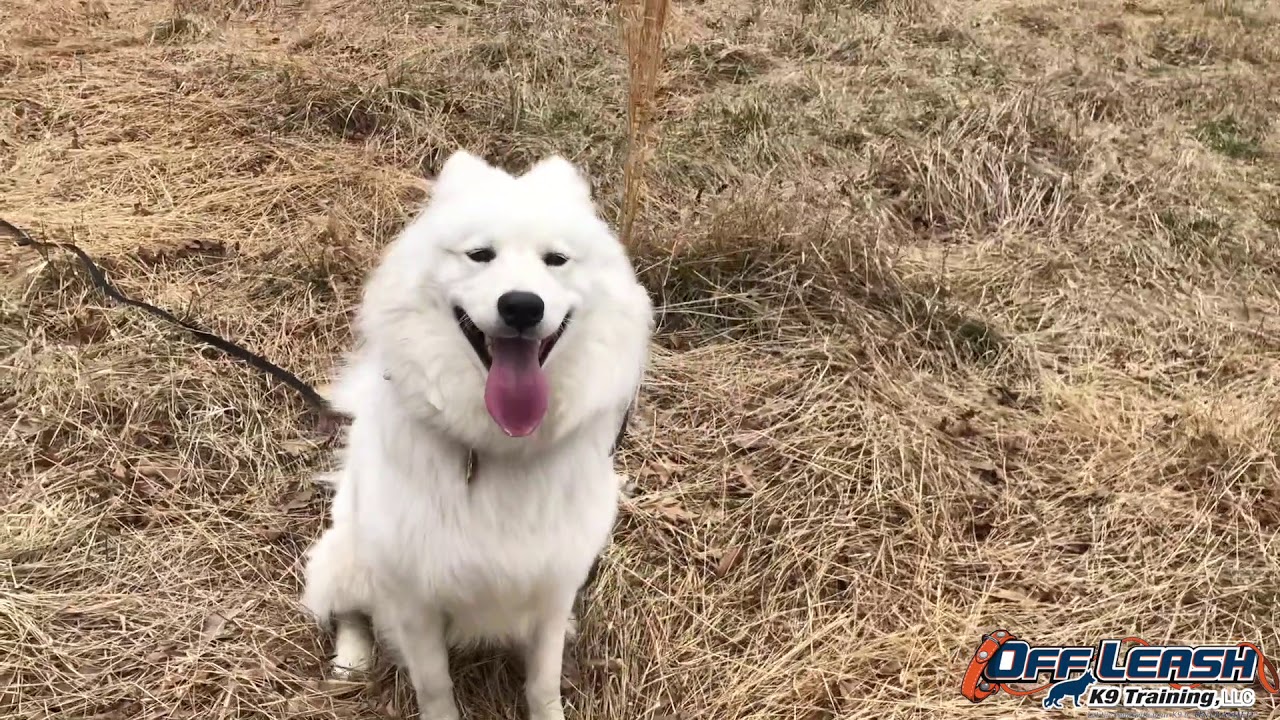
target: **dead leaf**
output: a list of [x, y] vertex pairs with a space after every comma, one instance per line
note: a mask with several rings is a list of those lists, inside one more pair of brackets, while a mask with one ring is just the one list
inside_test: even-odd
[[757, 449], [763, 447], [767, 444], [768, 438], [764, 431], [755, 430], [740, 432], [732, 438], [731, 442], [736, 446], [742, 449]]
[[626, 664], [623, 660], [616, 658], [609, 658], [607, 659], [598, 659], [590, 660], [586, 665], [592, 669], [599, 670], [606, 670], [612, 673], [620, 673], [626, 669]]
[[653, 509], [663, 516], [671, 520], [680, 521], [686, 521], [696, 519], [697, 515], [684, 508], [678, 501], [673, 498], [665, 498], [654, 505]]
[[940, 424], [940, 429], [951, 435], [959, 437], [969, 437], [974, 435], [975, 433], [969, 421], [964, 419], [957, 419], [953, 420], [945, 419]]
[[241, 613], [246, 608], [243, 606], [237, 609], [215, 612], [206, 617], [203, 623], [200, 635], [201, 640], [205, 642], [212, 641], [224, 636], [229, 622]]
[[147, 499], [153, 499], [165, 493], [166, 489], [163, 483], [155, 479], [143, 476], [139, 476], [135, 481], [133, 485], [133, 491], [142, 498]]
[[325, 231], [329, 239], [338, 243], [342, 243], [346, 242], [347, 238], [346, 228], [339, 218], [337, 212], [330, 206], [326, 220]]
[[715, 569], [716, 576], [723, 578], [738, 564], [744, 549], [740, 546], [734, 546], [723, 552]]
[[161, 642], [155, 649], [146, 656], [146, 661], [150, 663], [159, 663], [176, 654], [177, 643], [170, 640]]
[[1006, 407], [1016, 407], [1020, 398], [1020, 394], [1016, 391], [1003, 385], [999, 385], [990, 389], [990, 393], [997, 404]]
[[331, 704], [328, 698], [323, 696], [301, 695], [289, 699], [286, 704], [286, 712], [291, 716], [304, 716], [322, 712], [329, 710]]
[[288, 512], [288, 511], [299, 510], [308, 507], [314, 494], [314, 488], [310, 486], [306, 486], [291, 495], [281, 507], [281, 510]]
[[1005, 589], [998, 589], [990, 592], [991, 595], [997, 598], [1022, 604], [1035, 604], [1034, 600], [1028, 596], [1017, 591]]
[[979, 461], [972, 464], [972, 468], [980, 479], [990, 484], [1000, 484], [1002, 480], [999, 470], [994, 464], [986, 461]]
[[264, 527], [258, 529], [257, 534], [267, 542], [274, 542], [278, 540], [286, 534], [288, 533], [286, 529], [275, 527]]
[[13, 430], [19, 435], [28, 437], [38, 434], [41, 430], [40, 426], [31, 422], [20, 420], [12, 425]]
[[135, 717], [139, 715], [142, 708], [140, 703], [135, 700], [121, 700], [109, 708], [92, 716], [86, 716], [84, 720], [125, 720], [126, 718]]
[[65, 605], [59, 609], [60, 613], [67, 616], [85, 616], [103, 612], [115, 609], [119, 603], [117, 600], [107, 600], [93, 604], [80, 606], [69, 604]]
[[667, 459], [659, 459], [644, 465], [638, 474], [642, 477], [655, 477], [662, 481], [663, 484], [669, 484], [677, 471], [681, 470], [686, 466]]
[[177, 485], [180, 478], [180, 470], [176, 468], [156, 466], [148, 466], [139, 466], [137, 472], [144, 477], [159, 479], [164, 479], [172, 485]]
[[208, 239], [194, 239], [186, 242], [184, 247], [188, 250], [199, 253], [221, 253], [225, 251], [225, 246], [219, 241]]
[[302, 457], [317, 449], [319, 445], [306, 439], [300, 438], [283, 442], [281, 447], [285, 454], [291, 457]]
[[745, 462], [739, 462], [734, 466], [735, 478], [744, 488], [753, 493], [758, 491], [760, 487], [754, 476], [754, 468], [749, 464]]

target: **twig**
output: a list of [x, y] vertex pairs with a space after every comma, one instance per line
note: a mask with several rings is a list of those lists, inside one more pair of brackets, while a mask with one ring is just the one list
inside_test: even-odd
[[644, 193], [644, 170], [651, 151], [650, 143], [654, 139], [653, 124], [656, 107], [656, 93], [662, 58], [662, 37], [669, 6], [668, 0], [623, 0], [622, 21], [629, 67], [628, 122], [628, 144], [624, 167], [623, 194], [620, 228], [622, 241], [629, 246], [634, 246], [634, 225]]

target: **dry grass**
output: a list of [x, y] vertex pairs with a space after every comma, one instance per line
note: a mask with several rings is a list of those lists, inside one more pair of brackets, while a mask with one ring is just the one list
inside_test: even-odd
[[[1197, 643], [1252, 639], [1280, 654], [1280, 479], [1280, 172], [1280, 14], [1261, 0], [1082, 2], [903, 0], [852, 3], [708, 0], [673, 4], [667, 27], [668, 70], [658, 91], [662, 135], [649, 163], [640, 268], [662, 307], [662, 330], [638, 420], [621, 460], [639, 488], [624, 510], [575, 648], [567, 696], [578, 718], [839, 718], [1040, 716], [1038, 708], [1001, 697], [970, 707], [956, 683], [980, 633], [1001, 626], [1040, 641], [1087, 642], [1118, 633]], [[627, 130], [627, 63], [611, 7], [577, 0], [89, 0], [8, 0], [0, 17], [0, 215], [51, 239], [73, 239], [99, 257], [123, 290], [185, 313], [320, 383], [343, 347], [362, 276], [428, 188], [423, 179], [459, 144], [514, 168], [556, 150], [590, 168], [610, 217], [618, 218]], [[9, 718], [375, 718], [413, 715], [409, 689], [390, 668], [367, 686], [320, 683], [324, 644], [296, 606], [298, 554], [320, 530], [326, 500], [312, 476], [331, 465], [294, 395], [136, 312], [106, 306], [67, 257], [50, 262], [5, 248], [1, 322], [0, 715]], [[519, 695], [510, 666], [466, 657], [456, 665], [469, 718], [514, 717]]]

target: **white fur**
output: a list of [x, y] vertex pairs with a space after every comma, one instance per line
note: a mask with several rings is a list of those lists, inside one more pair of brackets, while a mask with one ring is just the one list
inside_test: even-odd
[[[609, 450], [645, 369], [653, 308], [621, 245], [592, 205], [589, 186], [569, 162], [552, 156], [516, 178], [461, 150], [445, 163], [426, 208], [389, 247], [368, 283], [356, 323], [361, 343], [334, 389], [336, 406], [354, 417], [341, 470], [333, 478], [332, 525], [309, 550], [303, 603], [324, 625], [336, 624], [334, 672], [369, 669], [373, 641], [361, 618], [365, 615], [398, 656], [415, 687], [422, 720], [453, 720], [458, 717], [448, 667], [447, 648], [492, 640], [520, 647], [526, 665], [526, 697], [533, 720], [563, 719], [559, 676], [565, 635], [573, 630], [572, 604], [593, 562], [606, 544], [615, 518], [619, 487]], [[517, 439], [504, 434], [487, 412], [483, 399], [486, 370], [458, 326], [452, 310], [457, 305], [485, 332], [498, 331], [497, 296], [511, 289], [537, 292], [547, 307], [537, 334], [547, 337], [571, 311], [570, 323], [544, 365], [551, 391], [547, 416], [534, 434]], [[497, 256], [485, 264], [468, 259], [467, 251], [490, 246]], [[477, 454], [476, 472], [469, 485], [465, 476], [469, 448]], [[550, 251], [570, 257], [564, 266], [547, 266], [543, 258]]]

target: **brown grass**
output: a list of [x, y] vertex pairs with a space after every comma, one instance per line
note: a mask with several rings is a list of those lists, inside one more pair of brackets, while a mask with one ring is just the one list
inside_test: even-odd
[[[1118, 634], [1189, 643], [1253, 640], [1280, 654], [1280, 474], [1280, 172], [1280, 20], [1273, 3], [1140, 0], [1126, 2], [704, 2], [671, 6], [648, 186], [636, 261], [662, 309], [655, 361], [622, 464], [636, 482], [587, 610], [566, 691], [575, 718], [1041, 717], [1039, 707], [1000, 696], [974, 707], [958, 695], [958, 678], [981, 633], [1000, 626], [1041, 642], [1088, 642]], [[619, 218], [627, 137], [627, 62], [612, 6], [563, 0], [182, 0], [8, 0], [0, 17], [0, 218], [91, 250], [125, 291], [185, 314], [320, 383], [345, 346], [363, 275], [429, 187], [425, 181], [453, 147], [465, 146], [513, 169], [558, 151], [589, 168], [609, 218]], [[107, 305], [72, 263], [6, 248], [0, 310], [0, 716], [8, 718], [367, 718], [412, 716], [411, 692], [389, 667], [367, 685], [321, 683], [325, 643], [298, 610], [297, 557], [322, 527], [326, 498], [312, 478], [332, 465], [295, 395], [141, 314]], [[519, 717], [514, 668], [482, 658], [458, 659], [460, 700], [471, 718]]]

